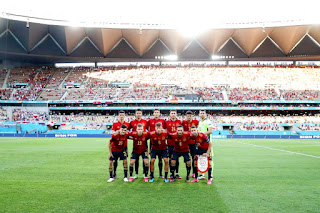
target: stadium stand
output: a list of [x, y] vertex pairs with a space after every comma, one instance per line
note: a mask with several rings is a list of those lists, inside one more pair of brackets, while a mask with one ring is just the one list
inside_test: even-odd
[[[83, 107], [85, 101], [98, 101], [85, 105], [90, 107], [108, 106], [108, 102], [101, 102], [97, 100], [126, 101], [133, 101], [131, 106], [135, 106], [134, 101], [163, 100], [169, 100], [168, 104], [161, 106], [169, 106], [173, 104], [172, 100], [184, 100], [189, 95], [196, 98], [195, 106], [201, 106], [201, 101], [221, 101], [209, 106], [232, 107], [271, 107], [275, 108], [283, 106], [288, 107], [318, 107], [318, 103], [299, 103], [291, 102], [284, 105], [280, 103], [259, 103], [263, 101], [320, 101], [318, 88], [320, 80], [319, 69], [311, 67], [302, 68], [292, 67], [181, 67], [134, 67], [91, 68], [80, 67], [76, 68], [24, 67], [7, 70], [1, 70], [0, 80], [6, 88], [0, 90], [1, 100], [26, 101], [26, 100], [47, 101], [80, 101], [76, 105], [71, 103], [63, 106], [68, 107], [74, 106]], [[7, 113], [6, 108], [0, 108], [1, 122], [10, 121], [21, 124], [17, 130], [12, 127], [5, 127], [4, 132], [15, 132], [28, 133], [33, 132], [63, 134], [67, 131], [71, 134], [82, 134], [91, 130], [98, 134], [107, 133], [108, 126], [117, 119], [115, 111], [105, 113], [90, 111], [48, 111], [12, 109], [12, 113]], [[273, 114], [246, 113], [242, 115], [240, 111], [236, 113], [230, 112], [222, 114], [209, 112], [208, 118], [213, 122], [214, 135], [303, 135], [307, 132], [312, 133], [320, 131], [319, 126], [320, 120], [318, 114], [286, 114], [285, 112]], [[134, 119], [133, 115], [129, 113], [125, 120], [128, 122]], [[47, 125], [56, 125], [59, 129], [47, 129]], [[144, 106], [158, 107], [158, 104], [150, 104], [146, 102]], [[144, 114], [144, 119], [148, 119], [153, 116], [149, 113]], [[164, 112], [163, 117], [168, 119], [168, 112]], [[186, 119], [183, 115], [179, 114], [178, 119]], [[125, 104], [119, 104], [116, 106], [128, 106]], [[206, 73], [206, 78], [203, 78], [203, 73]], [[200, 119], [196, 115], [194, 119]]]
[[12, 121], [32, 122], [39, 121], [47, 121], [48, 119], [48, 114], [44, 112], [36, 111], [30, 111], [22, 110], [18, 108], [19, 109], [13, 109], [12, 114]]
[[[170, 68], [149, 67], [139, 68], [133, 67], [102, 69], [98, 72], [93, 68], [84, 68], [60, 69], [44, 67], [35, 67], [31, 68], [15, 68], [11, 70], [6, 87], [11, 89], [5, 89], [0, 90], [1, 100], [8, 100], [117, 100], [151, 100], [174, 99], [184, 99], [184, 95], [195, 95], [202, 100], [230, 100], [235, 101], [254, 100], [258, 101], [265, 100], [320, 100], [319, 90], [314, 89], [319, 87], [320, 77], [319, 68], [314, 68], [250, 67], [180, 67]], [[7, 70], [2, 70], [0, 77], [0, 84], [7, 72]], [[206, 73], [206, 79], [203, 78], [203, 73]], [[127, 84], [126, 88], [120, 85]]]
[[232, 88], [234, 89], [229, 89], [227, 93], [228, 93], [228, 99], [231, 100], [237, 100], [235, 101], [244, 100], [280, 100], [280, 94], [276, 94], [278, 93], [274, 90], [276, 89], [268, 89], [262, 90], [264, 89], [258, 90], [260, 89], [241, 88]]
[[282, 90], [281, 92], [284, 99], [287, 100], [320, 100], [320, 93], [319, 91], [311, 90]]
[[12, 93], [12, 89], [0, 89], [0, 94], [1, 100], [9, 100], [9, 98], [10, 98]]
[[5, 81], [8, 71], [8, 69], [1, 69], [0, 72], [0, 87], [1, 89]]
[[0, 107], [0, 122], [5, 122], [9, 120], [7, 115], [7, 111], [2, 107]]

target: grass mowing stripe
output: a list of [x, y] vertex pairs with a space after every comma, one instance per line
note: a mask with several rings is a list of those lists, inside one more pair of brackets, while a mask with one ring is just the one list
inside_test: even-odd
[[249, 145], [256, 147], [268, 149], [273, 150], [285, 152], [293, 154], [305, 156], [310, 157], [316, 158], [320, 159], [320, 156], [309, 155], [307, 154], [295, 152], [286, 150], [279, 149], [270, 147], [257, 145], [243, 142], [235, 141], [234, 142], [242, 144]]

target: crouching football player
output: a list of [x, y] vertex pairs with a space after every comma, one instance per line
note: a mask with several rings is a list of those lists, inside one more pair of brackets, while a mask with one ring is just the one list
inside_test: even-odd
[[144, 181], [148, 183], [148, 177], [147, 177], [149, 169], [149, 163], [148, 152], [147, 141], [149, 138], [149, 133], [144, 131], [144, 127], [142, 124], [138, 124], [136, 130], [138, 131], [129, 133], [130, 137], [128, 138], [133, 140], [133, 150], [131, 155], [130, 166], [130, 175], [129, 182], [132, 182], [134, 178], [133, 177], [133, 172], [135, 163], [137, 159], [141, 156], [143, 160], [144, 164], [144, 168], [143, 166], [144, 172]]
[[[173, 139], [174, 143], [174, 147], [173, 156], [171, 162], [171, 177], [175, 177], [174, 173], [176, 169], [176, 163], [179, 157], [183, 157], [186, 164], [187, 174], [186, 178], [186, 182], [190, 182], [189, 178], [191, 169], [191, 157], [189, 151], [189, 139], [190, 133], [188, 132], [184, 132], [184, 129], [182, 125], [178, 125], [180, 126], [177, 126], [177, 132], [175, 133], [169, 134], [169, 137]], [[176, 179], [174, 178], [169, 181], [172, 182]]]
[[[192, 127], [191, 128], [191, 134], [190, 138], [194, 140], [195, 140], [196, 145], [197, 147], [196, 151], [196, 155], [201, 155], [207, 157], [209, 157], [209, 163], [208, 176], [208, 180], [207, 184], [211, 184], [212, 182], [212, 165], [211, 163], [212, 159], [211, 154], [211, 150], [212, 144], [206, 134], [202, 133], [199, 133], [196, 127], [194, 126]], [[195, 175], [195, 179], [194, 179], [190, 182], [199, 182], [197, 169], [196, 168]], [[195, 160], [195, 167], [197, 167], [197, 163]]]
[[124, 182], [128, 182], [127, 175], [127, 153], [126, 149], [127, 144], [127, 140], [129, 136], [127, 132], [127, 127], [126, 125], [122, 125], [119, 131], [120, 132], [113, 133], [109, 142], [109, 165], [110, 179], [107, 181], [110, 182], [114, 181], [113, 170], [113, 161], [117, 161], [119, 159], [118, 158], [123, 161], [124, 175]]

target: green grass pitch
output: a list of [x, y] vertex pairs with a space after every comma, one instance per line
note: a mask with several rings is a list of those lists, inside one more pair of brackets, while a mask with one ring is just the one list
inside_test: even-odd
[[[107, 183], [108, 176], [107, 161], [107, 139], [81, 139], [69, 138], [65, 139], [47, 138], [0, 138], [0, 212], [320, 212], [320, 140], [231, 140], [223, 139], [214, 141], [214, 180], [212, 185], [207, 185], [206, 180], [202, 180], [198, 183], [185, 183], [185, 176], [186, 170], [181, 158], [180, 168], [183, 179], [172, 183], [165, 183], [156, 177], [156, 183], [144, 183], [142, 178], [130, 183], [123, 183], [122, 161], [118, 169], [118, 179], [111, 183]], [[158, 176], [157, 165], [155, 175]]]

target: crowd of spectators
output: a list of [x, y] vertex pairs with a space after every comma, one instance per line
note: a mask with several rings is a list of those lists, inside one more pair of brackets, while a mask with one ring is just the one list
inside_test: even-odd
[[320, 100], [320, 91], [316, 90], [282, 90], [282, 95], [285, 100]]
[[3, 85], [8, 72], [8, 69], [0, 69], [0, 87], [4, 86]]
[[234, 89], [229, 89], [227, 95], [228, 93], [228, 99], [231, 100], [239, 101], [252, 100], [260, 101], [263, 100], [280, 100], [280, 94], [277, 93], [274, 88], [270, 89], [261, 89], [241, 88], [232, 88]]
[[19, 108], [15, 109], [13, 109], [12, 114], [12, 121], [30, 122], [44, 122], [48, 120], [48, 113], [41, 111], [31, 110], [27, 110]]
[[64, 125], [60, 126], [59, 130], [97, 130], [102, 129], [104, 128], [102, 123], [86, 123], [83, 125], [73, 125], [75, 124], [69, 125]]
[[2, 107], [0, 107], [0, 122], [5, 122], [9, 120], [9, 119], [7, 115], [7, 111]]
[[214, 115], [212, 119], [213, 122], [220, 123], [248, 123], [253, 124], [257, 123], [262, 124], [269, 124], [273, 123], [282, 124], [291, 124], [312, 123], [320, 123], [320, 117], [319, 115], [315, 115], [311, 116], [305, 115], [302, 116], [298, 115], [293, 116], [291, 115], [271, 115], [273, 114], [267, 115], [245, 115], [241, 116], [237, 115], [233, 114], [235, 115]]
[[302, 124], [298, 126], [298, 128], [304, 131], [320, 131], [320, 124], [318, 123], [315, 124], [311, 123], [304, 123], [306, 124]]
[[[302, 130], [320, 130], [320, 114], [312, 115], [268, 115], [238, 115], [208, 114], [208, 119], [212, 121], [213, 125], [213, 130], [221, 130], [223, 124], [227, 125], [231, 125], [235, 127], [239, 130], [280, 130], [282, 126], [296, 126]], [[20, 108], [12, 110], [12, 121], [27, 122], [35, 122], [58, 123], [64, 124], [67, 123], [74, 123], [62, 128], [81, 129], [101, 129], [103, 124], [108, 123], [112, 123], [118, 120], [117, 115], [103, 115], [99, 113], [88, 112], [84, 113], [73, 113], [69, 114], [61, 113], [47, 113], [42, 111], [28, 110]], [[0, 121], [5, 122], [10, 120], [10, 119], [5, 108], [0, 107]], [[130, 122], [136, 118], [133, 114], [126, 115], [125, 121]], [[147, 120], [153, 117], [151, 114], [145, 114], [142, 118]], [[177, 119], [182, 120], [186, 119], [185, 115], [178, 114]], [[167, 120], [170, 119], [169, 114], [163, 114], [162, 118]], [[200, 120], [199, 116], [195, 114], [194, 119]], [[73, 125], [76, 123], [84, 123], [81, 125]]]
[[115, 117], [116, 116], [110, 115], [103, 115], [99, 113], [72, 113], [67, 115], [63, 113], [61, 114], [62, 113], [56, 114], [58, 113], [54, 113], [50, 115], [49, 116], [49, 122], [53, 122], [58, 123], [56, 122], [63, 123], [109, 123], [114, 121]]
[[9, 100], [10, 97], [12, 92], [12, 89], [0, 89], [0, 100]]
[[[11, 70], [7, 83], [7, 88], [16, 88], [12, 96], [12, 100], [60, 100], [65, 92], [65, 88], [60, 88], [62, 82], [72, 85], [77, 82], [77, 89], [71, 85], [64, 100], [95, 100], [100, 99], [118, 100], [177, 99], [184, 99], [186, 95], [194, 95], [201, 100], [228, 100], [237, 101], [254, 100], [258, 101], [265, 100], [320, 100], [320, 68], [314, 68], [251, 67], [139, 67], [99, 68], [101, 69], [80, 67], [80, 68], [61, 69], [45, 67], [31, 67], [27, 68], [16, 68]], [[10, 98], [11, 90], [4, 93], [0, 92], [1, 99], [6, 100]], [[1, 70], [0, 75], [0, 83], [6, 74], [8, 70]], [[126, 83], [127, 87], [118, 86], [112, 83]], [[20, 85], [15, 83], [25, 83], [25, 85]]]

